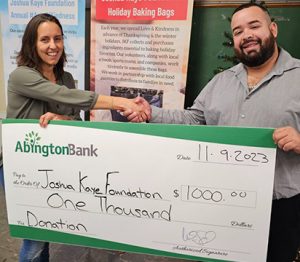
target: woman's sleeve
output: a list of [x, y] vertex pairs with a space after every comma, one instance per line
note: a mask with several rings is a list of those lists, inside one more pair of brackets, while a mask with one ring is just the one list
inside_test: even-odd
[[51, 103], [59, 103], [67, 105], [76, 108], [84, 110], [88, 110], [92, 108], [95, 104], [97, 100], [98, 95], [93, 92], [89, 91], [85, 91], [76, 89], [70, 89], [63, 85], [58, 85], [51, 82], [42, 77], [40, 73], [34, 69], [25, 67], [19, 67], [11, 73], [8, 82], [8, 88], [10, 92], [13, 92], [23, 96]]

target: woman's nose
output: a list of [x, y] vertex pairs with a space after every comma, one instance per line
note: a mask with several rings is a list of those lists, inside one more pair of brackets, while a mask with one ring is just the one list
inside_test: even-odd
[[51, 39], [49, 42], [49, 47], [52, 48], [56, 48], [56, 44], [54, 39]]

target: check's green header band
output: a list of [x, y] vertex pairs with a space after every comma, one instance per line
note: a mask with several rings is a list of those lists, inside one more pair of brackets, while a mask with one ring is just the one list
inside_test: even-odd
[[[52, 121], [49, 123], [56, 125], [76, 126], [78, 127], [102, 129], [116, 131], [133, 133], [137, 134], [157, 136], [169, 138], [174, 138], [197, 141], [209, 142], [225, 144], [249, 146], [271, 148], [275, 148], [276, 146], [273, 141], [272, 136], [274, 129], [272, 128], [259, 128], [237, 127], [209, 126], [202, 126], [198, 125], [193, 126], [169, 124], [140, 124], [132, 123], [110, 122], [92, 122], [70, 121]], [[6, 124], [13, 123], [38, 123], [38, 120], [7, 119], [1, 121]]]

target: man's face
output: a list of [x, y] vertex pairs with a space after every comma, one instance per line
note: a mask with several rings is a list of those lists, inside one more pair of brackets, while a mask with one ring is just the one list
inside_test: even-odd
[[233, 36], [235, 53], [238, 59], [244, 64], [249, 67], [254, 67], [259, 66], [265, 63], [274, 53], [276, 46], [277, 27], [275, 23], [272, 23], [268, 15], [262, 10], [258, 7], [253, 6], [253, 7], [246, 8], [239, 11], [233, 15], [231, 25]]

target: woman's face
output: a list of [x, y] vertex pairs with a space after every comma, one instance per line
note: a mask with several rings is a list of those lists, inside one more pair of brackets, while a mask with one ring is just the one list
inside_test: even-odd
[[36, 49], [37, 47], [37, 52], [39, 56], [43, 62], [43, 68], [47, 67], [51, 67], [53, 68], [58, 62], [62, 54], [64, 46], [63, 36], [61, 31], [59, 27], [56, 23], [52, 22], [44, 22], [39, 25], [37, 32], [37, 42]]

